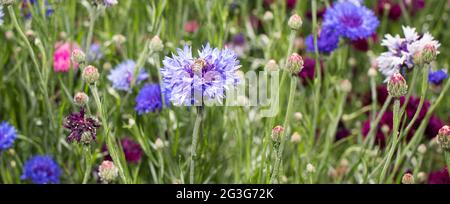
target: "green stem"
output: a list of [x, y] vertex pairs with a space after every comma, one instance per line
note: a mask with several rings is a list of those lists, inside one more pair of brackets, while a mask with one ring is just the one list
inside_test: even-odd
[[100, 115], [102, 125], [103, 123], [104, 131], [104, 136], [106, 140], [106, 144], [109, 152], [113, 161], [117, 166], [119, 170], [119, 174], [124, 183], [129, 183], [132, 181], [130, 177], [126, 168], [126, 163], [124, 159], [123, 151], [120, 150], [114, 137], [114, 135], [110, 134], [110, 128], [107, 119], [106, 113], [103, 108], [98, 92], [97, 86], [95, 85], [91, 85], [90, 87], [99, 113]]
[[448, 169], [449, 177], [450, 175], [450, 153], [449, 151], [445, 151], [444, 154], [445, 159], [447, 168]]
[[82, 183], [83, 184], [87, 184], [88, 181], [91, 173], [92, 165], [92, 157], [91, 153], [90, 148], [89, 146], [85, 146], [84, 149], [85, 165], [85, 172], [84, 177]]
[[287, 136], [289, 121], [289, 119], [292, 114], [292, 107], [295, 95], [295, 92], [297, 84], [297, 77], [293, 76], [292, 75], [291, 79], [289, 96], [287, 109], [286, 111], [285, 118], [283, 126], [286, 130], [281, 134], [283, 135], [280, 139], [280, 146], [277, 152], [276, 153], [276, 159], [274, 165], [273, 172], [270, 181], [270, 183], [274, 183], [278, 178], [279, 170], [282, 158], [282, 154], [284, 149], [285, 143]]
[[95, 8], [91, 7], [90, 6], [88, 10], [89, 14], [89, 19], [90, 17], [89, 25], [86, 42], [85, 46], [85, 50], [86, 56], [89, 56], [90, 48], [90, 46], [92, 42], [93, 34], [95, 23], [96, 20], [98, 15], [97, 14], [95, 10]]
[[319, 109], [320, 99], [321, 79], [321, 75], [320, 56], [317, 43], [318, 37], [317, 11], [317, 0], [313, 0], [312, 3], [312, 25], [314, 40], [315, 65], [315, 69], [314, 90], [314, 101], [313, 106], [314, 108], [311, 135], [310, 140], [311, 138], [311, 144], [314, 139], [318, 122]]
[[40, 87], [42, 92], [45, 103], [46, 108], [48, 112], [48, 113], [50, 128], [52, 130], [54, 129], [53, 120], [54, 122], [48, 91], [46, 84], [46, 81], [40, 69], [42, 67], [40, 67], [35, 53], [29, 41], [19, 24], [13, 8], [12, 6], [8, 6], [8, 11], [10, 15], [13, 22], [13, 24], [19, 34], [19, 35], [25, 43], [30, 55], [31, 55], [32, 61], [39, 78], [41, 87]]
[[197, 147], [199, 135], [199, 131], [201, 126], [203, 114], [203, 107], [197, 107], [197, 114], [194, 126], [192, 138], [192, 142], [190, 160], [190, 184], [194, 184], [195, 180], [195, 176], [194, 178], [195, 172], [195, 161], [197, 157], [196, 149]]
[[403, 137], [408, 134], [410, 130], [419, 116], [423, 106], [428, 88], [428, 79], [429, 69], [424, 67], [423, 71], [422, 80], [422, 86], [421, 84], [422, 90], [419, 104], [415, 113], [415, 114], [412, 119], [409, 123], [405, 130], [403, 131], [402, 136]]
[[393, 156], [397, 146], [397, 144], [399, 140], [398, 134], [398, 130], [400, 122], [400, 100], [396, 99], [394, 103], [393, 118], [392, 140], [392, 144], [389, 151], [383, 168], [381, 174], [379, 181], [379, 183], [385, 182], [384, 181], [388, 168]]

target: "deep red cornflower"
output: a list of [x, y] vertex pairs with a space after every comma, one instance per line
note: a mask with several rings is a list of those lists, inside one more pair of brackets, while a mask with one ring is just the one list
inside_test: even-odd
[[[381, 147], [384, 148], [386, 144], [387, 139], [385, 135], [389, 136], [393, 127], [393, 112], [389, 111], [386, 111], [381, 118], [376, 130], [375, 131], [375, 143]], [[363, 123], [362, 131], [363, 137], [367, 137], [371, 127], [371, 120], [369, 119]], [[383, 130], [384, 127], [386, 127], [387, 132], [384, 133]]]
[[[307, 84], [308, 81], [312, 81], [314, 79], [315, 75], [315, 67], [316, 63], [314, 59], [312, 58], [307, 57], [303, 58], [304, 63], [304, 67], [301, 72], [298, 73], [298, 75], [302, 80], [303, 84]], [[323, 64], [321, 60], [321, 68], [322, 72], [320, 73], [323, 73]]]
[[450, 177], [447, 168], [443, 168], [443, 169], [429, 173], [428, 180], [428, 184], [450, 184]]
[[[121, 139], [121, 146], [122, 146], [126, 161], [131, 163], [135, 163], [139, 162], [143, 154], [143, 151], [139, 144], [133, 140], [129, 138], [125, 137], [126, 138]], [[107, 160], [112, 160], [108, 152], [107, 146], [105, 144], [102, 148], [102, 152], [103, 152], [105, 156], [104, 159]]]
[[79, 113], [72, 113], [64, 119], [63, 127], [71, 131], [69, 135], [68, 134], [67, 140], [70, 144], [74, 141], [80, 143], [87, 144], [92, 141], [96, 140], [97, 129], [101, 126], [99, 122], [94, 118], [85, 116], [85, 112], [84, 108], [81, 108]]
[[430, 117], [428, 125], [426, 129], [425, 134], [427, 137], [427, 138], [431, 139], [435, 137], [438, 133], [440, 128], [444, 126], [445, 125], [443, 121], [438, 117], [435, 115], [434, 115]]

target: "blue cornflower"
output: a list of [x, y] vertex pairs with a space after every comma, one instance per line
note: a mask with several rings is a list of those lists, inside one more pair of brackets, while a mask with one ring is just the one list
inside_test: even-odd
[[352, 40], [356, 40], [366, 38], [372, 35], [376, 30], [379, 25], [379, 21], [372, 11], [364, 6], [359, 6], [349, 2], [335, 3], [331, 8], [327, 9], [324, 18], [323, 26], [326, 27], [334, 28], [339, 35], [343, 36]]
[[8, 123], [7, 122], [3, 122], [1, 123], [0, 124], [0, 152], [9, 148], [13, 145], [14, 142], [17, 137], [17, 132], [15, 128]]
[[447, 77], [448, 79], [448, 74], [443, 70], [441, 69], [434, 72], [431, 70], [430, 69], [429, 76], [429, 82], [435, 85], [440, 85]]
[[199, 53], [198, 59], [192, 56], [191, 47], [186, 45], [183, 49], [177, 49], [177, 55], [172, 54], [172, 57], [166, 57], [163, 61], [164, 66], [161, 70], [163, 77], [163, 86], [169, 91], [170, 97], [170, 101], [175, 105], [203, 105], [203, 99], [220, 103], [225, 97], [225, 89], [234, 86], [239, 82], [237, 72], [240, 67], [236, 53], [229, 49], [225, 49], [221, 50], [216, 48], [212, 49], [208, 43]]
[[102, 52], [101, 47], [101, 45], [97, 43], [93, 43], [92, 45], [91, 43], [89, 54], [87, 57], [87, 60], [90, 62], [102, 59], [104, 55]]
[[[108, 78], [113, 84], [113, 88], [117, 89], [118, 90], [129, 91], [131, 82], [136, 68], [136, 64], [134, 61], [130, 60], [126, 60], [118, 65], [111, 72], [108, 76]], [[135, 82], [138, 83], [148, 78], [149, 76], [147, 72], [142, 68], [141, 68], [139, 73], [137, 74], [137, 78]]]
[[[23, 0], [24, 9], [25, 8], [36, 9], [36, 10], [39, 14], [40, 10], [40, 8], [38, 0]], [[44, 5], [45, 3], [45, 12], [47, 17], [54, 13], [54, 9], [52, 7], [49, 3], [48, 0], [45, 0]], [[24, 14], [26, 19], [30, 19], [32, 16], [31, 12], [24, 10]]]
[[51, 156], [34, 156], [26, 162], [23, 169], [23, 173], [21, 177], [22, 180], [31, 180], [35, 184], [58, 184], [61, 174], [61, 170], [57, 163], [53, 160]]
[[[333, 51], [338, 48], [339, 40], [339, 35], [331, 28], [324, 27], [320, 32], [317, 39], [317, 44], [319, 52], [327, 54], [331, 53]], [[309, 52], [314, 52], [314, 39], [313, 35], [308, 35], [305, 41], [308, 53]]]
[[3, 18], [4, 14], [3, 11], [3, 7], [4, 6], [0, 5], [0, 25], [3, 25]]
[[[136, 97], [135, 100], [136, 104], [135, 109], [138, 113], [140, 115], [144, 114], [145, 113], [158, 111], [162, 109], [163, 108], [163, 104], [161, 96], [161, 92], [160, 85], [158, 84], [146, 84], [140, 91]], [[166, 94], [164, 94], [165, 98], [166, 105], [168, 105], [168, 101], [169, 99]]]

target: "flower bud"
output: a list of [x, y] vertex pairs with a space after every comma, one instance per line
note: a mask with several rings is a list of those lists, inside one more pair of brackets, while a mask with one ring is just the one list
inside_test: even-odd
[[75, 94], [74, 99], [74, 103], [77, 105], [82, 107], [86, 105], [89, 101], [89, 97], [83, 92], [79, 92]]
[[99, 73], [97, 68], [91, 65], [85, 67], [82, 74], [82, 77], [85, 82], [89, 84], [92, 84], [97, 82], [99, 78]]
[[302, 70], [304, 66], [304, 62], [302, 57], [298, 54], [297, 53], [293, 53], [288, 59], [287, 66], [288, 71], [292, 74], [297, 74]]
[[404, 78], [401, 74], [397, 73], [393, 75], [392, 75], [388, 82], [388, 91], [389, 95], [395, 98], [399, 98], [402, 96], [406, 95], [407, 93], [408, 86]]
[[86, 56], [84, 52], [82, 50], [78, 49], [74, 49], [71, 56], [71, 59], [73, 63], [81, 63], [85, 62], [86, 58]]
[[272, 12], [268, 11], [267, 10], [264, 14], [263, 19], [263, 21], [268, 22], [268, 21], [272, 21], [274, 17]]
[[450, 146], [449, 142], [450, 138], [450, 127], [446, 125], [439, 130], [437, 137], [438, 138], [438, 142], [441, 146], [443, 150], [448, 151], [450, 151]]
[[269, 60], [266, 65], [265, 68], [266, 71], [269, 72], [276, 71], [280, 68], [279, 67], [276, 61], [272, 59], [273, 60]]
[[120, 34], [117, 34], [112, 37], [112, 41], [118, 45], [119, 45], [123, 44], [126, 40], [126, 37]]
[[303, 23], [301, 17], [299, 15], [295, 14], [291, 16], [288, 21], [288, 26], [293, 30], [297, 30], [301, 28], [299, 27], [301, 27]]
[[372, 67], [372, 68], [369, 69], [368, 74], [369, 77], [376, 77], [377, 75], [377, 70], [376, 69]]
[[160, 36], [155, 36], [151, 39], [149, 47], [153, 52], [160, 52], [162, 51], [164, 47], [163, 43], [159, 37]]
[[436, 46], [429, 44], [426, 44], [422, 53], [423, 62], [426, 64], [430, 64], [432, 62], [436, 60], [438, 52]]
[[106, 184], [109, 183], [113, 182], [118, 176], [118, 169], [114, 164], [112, 161], [105, 161], [107, 160], [103, 161], [99, 168], [98, 176], [99, 176], [101, 181]]
[[298, 121], [302, 120], [303, 116], [302, 113], [298, 112], [295, 112], [294, 114], [294, 118]]
[[414, 177], [411, 173], [407, 173], [403, 175], [402, 180], [402, 184], [412, 184], [416, 183], [414, 181]]
[[84, 145], [88, 145], [92, 143], [94, 141], [95, 141], [93, 136], [91, 132], [87, 131], [84, 131], [81, 135], [80, 141], [79, 142]]
[[314, 166], [310, 163], [308, 163], [306, 167], [307, 174], [308, 173], [314, 173], [316, 170]]
[[164, 146], [165, 146], [163, 141], [159, 138], [157, 138], [155, 142], [155, 148], [156, 150], [160, 150], [164, 148]]
[[278, 142], [279, 142], [280, 138], [280, 136], [284, 130], [285, 129], [281, 126], [279, 125], [275, 127], [272, 130], [272, 134], [271, 136], [273, 141]]
[[420, 144], [417, 150], [420, 154], [425, 154], [427, 150], [427, 148], [425, 144], [421, 144], [421, 146]]
[[17, 0], [0, 0], [0, 5], [5, 5], [6, 6], [14, 4], [16, 1]]
[[352, 87], [352, 85], [350, 81], [346, 79], [344, 81], [343, 79], [340, 83], [339, 89], [344, 92], [347, 93], [349, 93], [351, 91]]
[[301, 137], [299, 133], [298, 132], [294, 132], [291, 137], [291, 142], [295, 144], [297, 144], [301, 141]]

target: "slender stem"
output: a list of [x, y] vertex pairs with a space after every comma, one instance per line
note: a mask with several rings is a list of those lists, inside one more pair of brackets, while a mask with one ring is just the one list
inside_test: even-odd
[[119, 174], [124, 183], [128, 183], [131, 182], [128, 172], [126, 168], [126, 164], [123, 160], [124, 156], [123, 157], [123, 152], [119, 149], [115, 139], [113, 135], [111, 134], [110, 133], [110, 128], [106, 118], [107, 118], [106, 114], [104, 111], [98, 92], [97, 86], [96, 85], [92, 85], [90, 86], [97, 108], [97, 109], [100, 115], [101, 121], [103, 125], [104, 129], [104, 135], [106, 139], [106, 144], [109, 152], [113, 161], [117, 166], [119, 170]]
[[445, 151], [444, 154], [445, 159], [447, 168], [448, 169], [449, 177], [450, 175], [450, 153], [449, 151]]
[[376, 117], [377, 107], [377, 95], [376, 84], [376, 80], [374, 76], [371, 76], [370, 79], [371, 90], [372, 102], [372, 116], [371, 120], [374, 121]]
[[313, 108], [314, 106], [313, 117], [311, 135], [310, 140], [311, 138], [311, 144], [313, 140], [314, 140], [318, 121], [319, 109], [320, 100], [321, 78], [321, 71], [320, 60], [319, 58], [320, 56], [317, 42], [318, 38], [318, 34], [317, 13], [317, 0], [313, 0], [312, 3], [312, 13], [313, 11], [312, 18], [312, 26], [314, 39], [314, 43], [315, 65], [315, 69], [314, 90], [314, 99]]
[[91, 7], [90, 6], [88, 10], [90, 19], [89, 24], [89, 25], [86, 42], [85, 46], [85, 50], [86, 56], [89, 56], [90, 48], [90, 46], [92, 42], [93, 34], [95, 23], [96, 20], [98, 15], [95, 11], [95, 8]]
[[20, 37], [22, 38], [26, 45], [30, 55], [31, 55], [32, 61], [39, 78], [41, 85], [41, 89], [45, 103], [46, 108], [48, 112], [48, 116], [50, 121], [49, 124], [50, 124], [50, 128], [52, 131], [54, 127], [53, 123], [54, 121], [48, 91], [46, 84], [46, 81], [41, 71], [41, 67], [40, 67], [35, 53], [29, 41], [19, 24], [13, 8], [12, 6], [8, 6], [8, 11], [10, 15], [13, 22], [13, 24], [19, 34]]
[[285, 116], [285, 118], [283, 126], [286, 130], [281, 134], [283, 135], [280, 139], [280, 146], [277, 152], [276, 159], [274, 165], [273, 172], [269, 183], [273, 183], [278, 179], [278, 175], [281, 162], [282, 158], [282, 154], [284, 149], [285, 143], [287, 136], [289, 121], [289, 119], [292, 114], [292, 107], [295, 95], [295, 92], [297, 84], [297, 77], [293, 76], [291, 77], [290, 90], [288, 104]]
[[392, 144], [389, 151], [383, 168], [381, 174], [379, 181], [379, 183], [385, 182], [384, 181], [387, 171], [388, 168], [393, 156], [396, 149], [397, 144], [399, 140], [398, 134], [398, 130], [400, 122], [400, 100], [398, 99], [396, 99], [394, 103], [393, 120], [392, 140]]
[[428, 88], [428, 77], [429, 69], [424, 67], [423, 71], [422, 82], [422, 90], [420, 98], [420, 101], [416, 111], [415, 114], [412, 119], [409, 123], [405, 130], [403, 131], [402, 136], [403, 137], [408, 134], [410, 130], [419, 116], [421, 111], [422, 111], [422, 107], [424, 103], [426, 95]]
[[92, 157], [91, 153], [90, 148], [89, 146], [85, 146], [84, 149], [85, 166], [85, 172], [84, 177], [82, 183], [83, 184], [87, 184], [88, 181], [91, 173], [92, 165]]
[[190, 159], [190, 184], [194, 184], [195, 180], [194, 178], [195, 172], [195, 162], [197, 155], [196, 150], [198, 142], [199, 135], [199, 131], [201, 126], [203, 114], [203, 107], [197, 107], [197, 114], [195, 122], [194, 127], [192, 138], [191, 154]]

